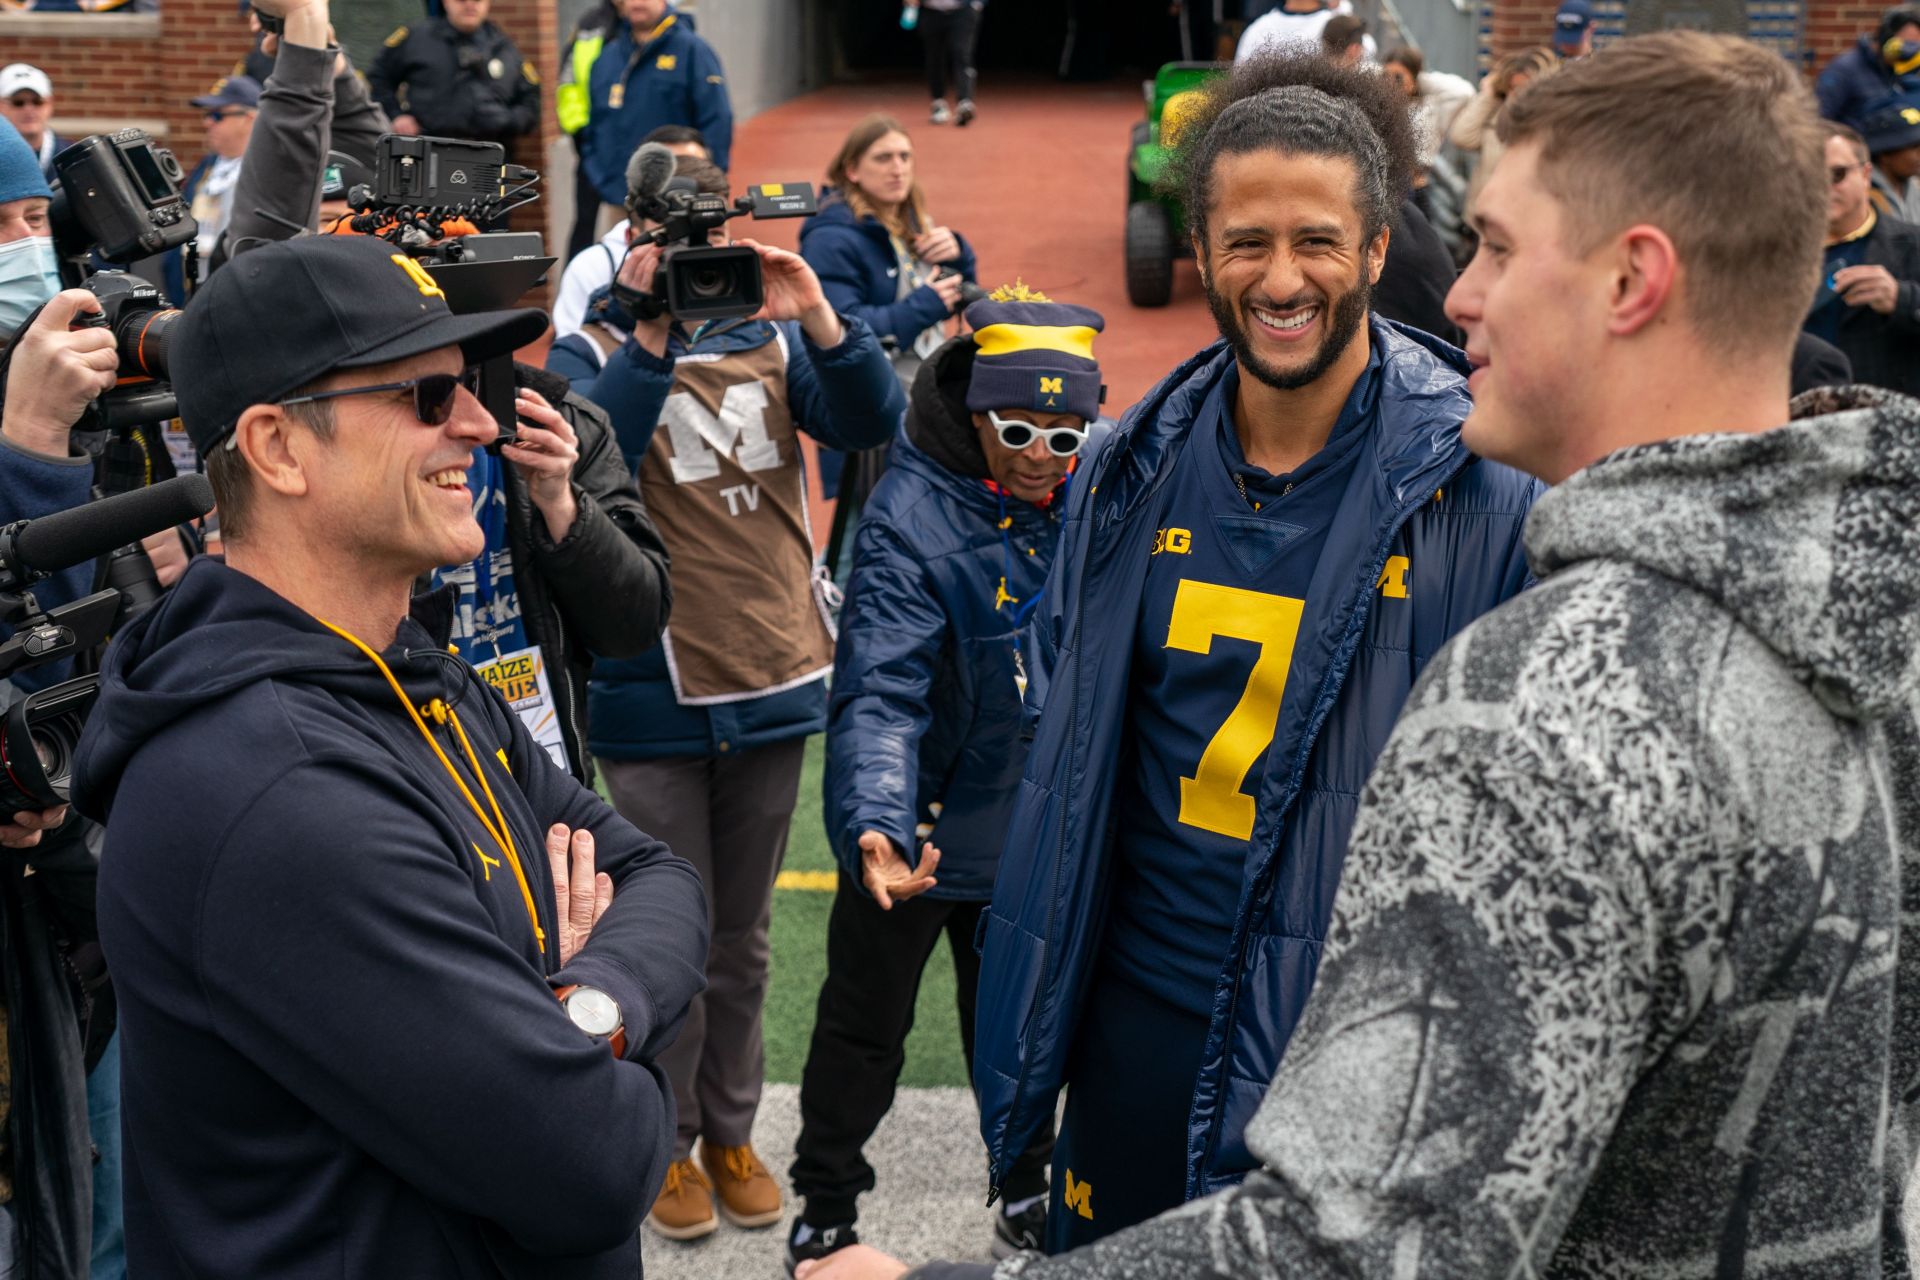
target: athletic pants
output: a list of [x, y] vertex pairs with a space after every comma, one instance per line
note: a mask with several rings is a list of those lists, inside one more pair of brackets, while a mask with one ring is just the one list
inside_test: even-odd
[[1207, 1019], [1168, 1003], [1106, 972], [1095, 977], [1069, 1060], [1066, 1104], [1054, 1157], [1050, 1204], [1046, 1227], [1046, 1252], [1055, 1254], [1083, 1246], [1185, 1203], [1189, 1115], [1208, 1026]]
[[975, 90], [976, 74], [973, 62], [981, 12], [969, 3], [954, 10], [936, 10], [922, 5], [919, 27], [925, 51], [930, 97], [936, 100], [946, 98], [949, 84], [953, 87], [956, 100], [972, 100]]
[[[790, 1174], [796, 1194], [805, 1199], [805, 1221], [822, 1227], [856, 1220], [856, 1196], [875, 1187], [875, 1173], [861, 1150], [893, 1103], [924, 967], [944, 932], [954, 959], [962, 1046], [971, 1080], [979, 958], [973, 943], [986, 904], [915, 897], [882, 910], [843, 870], [830, 915], [827, 939], [828, 962], [800, 1094], [802, 1128]], [[1053, 1137], [1050, 1123], [1011, 1167], [1001, 1190], [1012, 1204], [1044, 1193]]]
[[798, 738], [734, 754], [631, 761], [597, 760], [614, 806], [622, 816], [694, 865], [705, 889], [710, 935], [706, 991], [694, 1000], [676, 1041], [656, 1059], [671, 1081], [677, 1109], [676, 1160], [688, 1156], [697, 1137], [719, 1147], [748, 1145], [764, 1081], [762, 1010], [768, 980], [770, 907], [774, 880], [783, 859], [801, 771], [805, 738]]

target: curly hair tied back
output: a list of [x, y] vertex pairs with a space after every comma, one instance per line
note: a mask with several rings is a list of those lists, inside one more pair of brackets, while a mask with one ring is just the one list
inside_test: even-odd
[[1288, 155], [1340, 157], [1356, 168], [1355, 202], [1367, 241], [1394, 223], [1399, 207], [1412, 187], [1417, 161], [1408, 100], [1389, 80], [1368, 70], [1346, 67], [1315, 54], [1284, 54], [1254, 59], [1209, 85], [1174, 154], [1166, 182], [1168, 194], [1183, 198], [1193, 232], [1204, 241], [1212, 201], [1214, 173], [1222, 157], [1270, 150]]

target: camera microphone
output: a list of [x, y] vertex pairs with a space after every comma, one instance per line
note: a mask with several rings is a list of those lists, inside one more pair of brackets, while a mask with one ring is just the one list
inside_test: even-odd
[[661, 195], [675, 175], [677, 158], [667, 147], [658, 143], [646, 143], [639, 147], [631, 157], [626, 171], [627, 209], [633, 210]]
[[190, 474], [65, 511], [0, 528], [0, 584], [24, 585], [52, 573], [91, 560], [206, 514], [215, 505], [211, 485], [203, 475]]

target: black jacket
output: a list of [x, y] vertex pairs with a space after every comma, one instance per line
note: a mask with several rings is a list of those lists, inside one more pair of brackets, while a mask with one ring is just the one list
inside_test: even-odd
[[1804, 331], [1798, 335], [1791, 362], [1791, 394], [1796, 396], [1814, 388], [1843, 386], [1855, 381], [1847, 356], [1831, 343]]
[[1382, 274], [1373, 291], [1371, 310], [1379, 316], [1422, 330], [1457, 346], [1464, 344], [1464, 334], [1445, 315], [1444, 302], [1457, 276], [1453, 261], [1437, 231], [1412, 198], [1403, 202], [1398, 221], [1392, 230]]
[[1899, 297], [1892, 313], [1884, 315], [1865, 306], [1847, 308], [1839, 326], [1837, 345], [1851, 364], [1854, 382], [1920, 396], [1920, 227], [1881, 215], [1866, 237], [1860, 264], [1885, 266], [1899, 284]]
[[566, 673], [553, 683], [569, 759], [576, 777], [591, 786], [594, 766], [586, 745], [587, 684], [594, 658], [631, 659], [654, 647], [667, 622], [671, 601], [668, 552], [647, 512], [633, 475], [627, 469], [605, 411], [570, 391], [565, 377], [530, 365], [516, 364], [517, 384], [537, 391], [566, 416], [579, 439], [580, 456], [573, 477], [578, 516], [564, 543], [554, 544], [515, 467], [502, 467], [509, 498], [508, 515], [512, 559], [528, 638], [539, 646], [549, 671]]
[[[708, 945], [703, 894], [694, 870], [556, 767], [492, 687], [449, 651], [449, 593], [424, 599], [382, 653], [398, 692], [373, 660], [256, 580], [203, 556], [155, 607], [115, 638], [75, 764], [74, 806], [108, 827], [99, 881], [99, 932], [115, 974], [122, 1036], [128, 1271], [143, 1280], [195, 1276], [285, 1280], [355, 1277], [635, 1279], [641, 1268], [637, 1230], [672, 1158], [673, 1102], [657, 1059], [701, 988]], [[591, 831], [615, 901], [564, 967], [544, 835], [554, 823]], [[574, 982], [606, 991], [625, 1017], [624, 1061], [574, 1027], [552, 992]]]
[[413, 115], [425, 135], [505, 141], [532, 131], [538, 122], [541, 101], [537, 75], [511, 39], [490, 20], [468, 36], [457, 32], [445, 18], [433, 18], [414, 28], [401, 27], [390, 36], [366, 73], [373, 95], [390, 116]]

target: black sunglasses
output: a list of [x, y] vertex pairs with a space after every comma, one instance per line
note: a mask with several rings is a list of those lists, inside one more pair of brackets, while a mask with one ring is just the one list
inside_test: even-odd
[[1830, 165], [1828, 169], [1830, 184], [1836, 186], [1843, 182], [1848, 176], [1855, 172], [1855, 166], [1847, 165]]
[[463, 387], [470, 391], [476, 390], [478, 369], [468, 368], [457, 375], [439, 373], [399, 382], [339, 389], [285, 399], [277, 403], [282, 406], [326, 400], [350, 396], [411, 390], [413, 394], [414, 412], [423, 424], [441, 426], [450, 420], [458, 391]]

